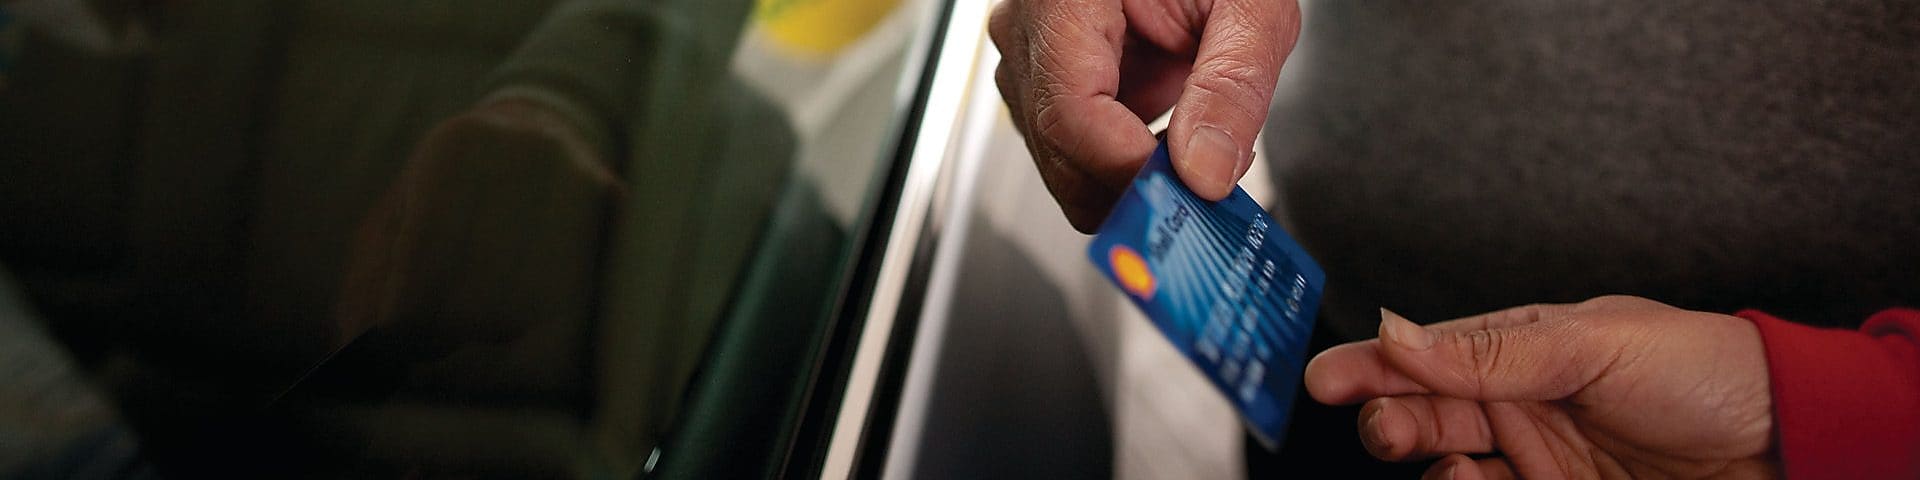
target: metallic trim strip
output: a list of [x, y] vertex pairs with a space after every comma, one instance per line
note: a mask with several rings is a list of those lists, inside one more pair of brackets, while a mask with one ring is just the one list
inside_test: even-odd
[[985, 28], [992, 1], [982, 0], [954, 0], [941, 46], [934, 58], [935, 69], [910, 158], [866, 318], [857, 338], [854, 357], [820, 477], [824, 479], [851, 479], [866, 439], [868, 419], [884, 358], [903, 301], [907, 281], [920, 256], [930, 255], [936, 245], [920, 245], [922, 238], [928, 238], [929, 219], [935, 217], [937, 204], [935, 200], [947, 157], [958, 134], [970, 81], [974, 78], [979, 51], [986, 46]]
[[[977, 186], [996, 125], [1003, 121], [1000, 95], [991, 75], [976, 75], [971, 82], [959, 131], [949, 155], [951, 188], [939, 201], [944, 206], [935, 218], [936, 245], [945, 246], [933, 254], [917, 330], [909, 353], [893, 431], [889, 440], [881, 479], [909, 479], [914, 475], [932, 393], [950, 320], [952, 304], [958, 285], [969, 227], [976, 205]], [[976, 70], [991, 68], [1001, 60], [997, 51], [983, 48], [975, 59]]]

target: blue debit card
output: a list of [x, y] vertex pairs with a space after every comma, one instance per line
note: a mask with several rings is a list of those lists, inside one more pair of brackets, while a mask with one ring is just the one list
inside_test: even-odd
[[1280, 446], [1304, 367], [1305, 356], [1325, 281], [1324, 272], [1305, 252], [1246, 192], [1238, 187], [1223, 201], [1211, 202], [1196, 196], [1179, 180], [1170, 163], [1167, 146], [1163, 141], [1115, 206], [1087, 249], [1091, 262], [1111, 280], [1151, 319], [1155, 326], [1237, 406], [1243, 419], [1269, 449]]

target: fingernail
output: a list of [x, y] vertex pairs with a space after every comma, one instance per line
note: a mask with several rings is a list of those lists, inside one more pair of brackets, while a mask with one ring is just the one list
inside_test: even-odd
[[1448, 466], [1441, 475], [1440, 478], [1447, 480], [1453, 480], [1457, 478], [1462, 465], [1456, 462]]
[[1392, 451], [1391, 439], [1381, 430], [1380, 424], [1384, 409], [1387, 405], [1388, 399], [1384, 398], [1378, 400], [1379, 404], [1364, 420], [1364, 424], [1360, 433], [1363, 442], [1367, 444], [1375, 455], [1389, 455]]
[[1431, 347], [1434, 341], [1431, 333], [1401, 316], [1382, 307], [1380, 311], [1381, 321], [1379, 336], [1384, 340], [1393, 342], [1404, 348], [1415, 351], [1424, 351]]
[[1241, 173], [1248, 167], [1242, 163], [1242, 156], [1236, 143], [1224, 130], [1211, 126], [1203, 125], [1196, 128], [1188, 139], [1186, 155], [1189, 166], [1214, 187], [1224, 191], [1230, 191]]

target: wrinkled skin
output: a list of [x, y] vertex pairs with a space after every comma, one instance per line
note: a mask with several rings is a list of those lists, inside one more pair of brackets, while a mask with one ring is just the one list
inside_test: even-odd
[[1172, 109], [1167, 135], [1172, 162], [1183, 182], [1202, 197], [1215, 201], [1225, 197], [1252, 163], [1252, 145], [1263, 124], [1281, 65], [1298, 37], [1300, 13], [1295, 0], [1006, 0], [993, 13], [988, 32], [1003, 56], [995, 80], [1046, 184], [1072, 226], [1085, 233], [1094, 230], [1158, 143], [1145, 123]]
[[1360, 416], [1360, 436], [1370, 454], [1391, 462], [1445, 457], [1431, 467], [1426, 477], [1446, 479], [1557, 478], [1767, 478], [1780, 476], [1773, 453], [1771, 405], [1765, 355], [1757, 327], [1738, 317], [1684, 310], [1636, 297], [1603, 297], [1578, 304], [1527, 306], [1420, 327], [1384, 309], [1380, 338], [1338, 346], [1321, 353], [1308, 365], [1304, 381], [1313, 398], [1327, 404], [1366, 403]]

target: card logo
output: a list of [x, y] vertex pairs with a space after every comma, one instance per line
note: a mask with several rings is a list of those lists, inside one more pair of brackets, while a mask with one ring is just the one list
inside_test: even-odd
[[1146, 261], [1138, 252], [1124, 245], [1115, 244], [1109, 251], [1108, 260], [1117, 281], [1127, 292], [1143, 299], [1151, 299], [1157, 287], [1157, 281]]

